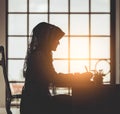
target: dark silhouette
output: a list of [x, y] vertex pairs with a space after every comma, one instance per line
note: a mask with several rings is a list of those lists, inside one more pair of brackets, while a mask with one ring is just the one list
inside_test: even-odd
[[[22, 95], [20, 107], [20, 114], [52, 114], [52, 99], [51, 95], [49, 91], [49, 87], [50, 83], [59, 82], [63, 83], [65, 80], [66, 82], [65, 83], [72, 84], [72, 78], [70, 74], [57, 73], [54, 69], [52, 62], [53, 61], [52, 56], [52, 51], [55, 51], [59, 42], [59, 40], [63, 37], [65, 33], [58, 27], [54, 25], [47, 23], [43, 22], [34, 27], [31, 41], [28, 47], [27, 54], [24, 66], [24, 70], [25, 84], [22, 93]], [[89, 77], [89, 80], [92, 75], [91, 73], [87, 72], [82, 74]]]
[[5, 90], [6, 88], [6, 110], [7, 114], [12, 114], [11, 108], [11, 104], [12, 100], [19, 99], [21, 98], [21, 94], [15, 94], [13, 95], [11, 90], [8, 78], [7, 73], [6, 64], [5, 51], [4, 47], [2, 46], [0, 46], [0, 69], [2, 67], [3, 74], [5, 83], [5, 88], [6, 86]]

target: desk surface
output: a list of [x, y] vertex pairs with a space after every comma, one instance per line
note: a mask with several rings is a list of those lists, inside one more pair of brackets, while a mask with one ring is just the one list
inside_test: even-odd
[[112, 85], [108, 84], [110, 85], [105, 85], [97, 86], [93, 85], [79, 86], [75, 86], [72, 88], [73, 90], [71, 98], [68, 95], [68, 99], [67, 96], [61, 96], [55, 97], [55, 100], [58, 100], [58, 104], [61, 103], [61, 108], [63, 105], [63, 108], [70, 103], [71, 103], [72, 109], [68, 107], [70, 111], [71, 109], [73, 112], [72, 114], [80, 113], [81, 114], [120, 114], [120, 86], [119, 84], [115, 85]]

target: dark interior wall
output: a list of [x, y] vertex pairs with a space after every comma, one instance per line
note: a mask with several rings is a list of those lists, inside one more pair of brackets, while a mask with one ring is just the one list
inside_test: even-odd
[[119, 84], [120, 84], [120, 1], [118, 0], [116, 0], [116, 83]]
[[[6, 47], [6, 44], [5, 46], [6, 42], [5, 43], [6, 35], [6, 0], [0, 0], [0, 45], [4, 45], [2, 46]], [[4, 107], [5, 105], [5, 87], [3, 75], [1, 66], [0, 68], [0, 107]]]
[[4, 45], [5, 46], [6, 32], [6, 3], [5, 5], [6, 1], [7, 0], [0, 0], [0, 45]]

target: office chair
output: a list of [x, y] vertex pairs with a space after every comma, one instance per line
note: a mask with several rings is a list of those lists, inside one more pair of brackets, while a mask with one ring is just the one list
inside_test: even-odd
[[0, 64], [3, 70], [4, 80], [5, 80], [6, 92], [6, 108], [7, 114], [12, 114], [11, 109], [10, 111], [11, 102], [12, 100], [17, 98], [21, 98], [21, 94], [17, 94], [13, 95], [12, 94], [9, 83], [7, 74], [6, 65], [5, 59], [4, 48], [3, 46], [0, 46], [0, 56], [1, 54]]

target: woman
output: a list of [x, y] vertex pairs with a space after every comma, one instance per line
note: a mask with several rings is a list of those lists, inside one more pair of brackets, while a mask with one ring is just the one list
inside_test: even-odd
[[[50, 112], [52, 108], [51, 101], [51, 96], [49, 90], [49, 86], [51, 82], [53, 83], [56, 81], [61, 82], [59, 81], [63, 80], [61, 76], [60, 78], [59, 75], [63, 75], [62, 76], [65, 74], [57, 74], [54, 69], [53, 67], [52, 60], [53, 62], [52, 55], [52, 51], [55, 51], [59, 42], [60, 39], [64, 36], [64, 32], [58, 27], [54, 25], [47, 23], [43, 22], [34, 27], [33, 32], [32, 38], [29, 46], [28, 49], [25, 63], [24, 68], [25, 84], [23, 89], [21, 102], [20, 109], [20, 114], [51, 114]], [[92, 74], [87, 73], [90, 75]], [[71, 80], [69, 79], [68, 79], [69, 81]]]

